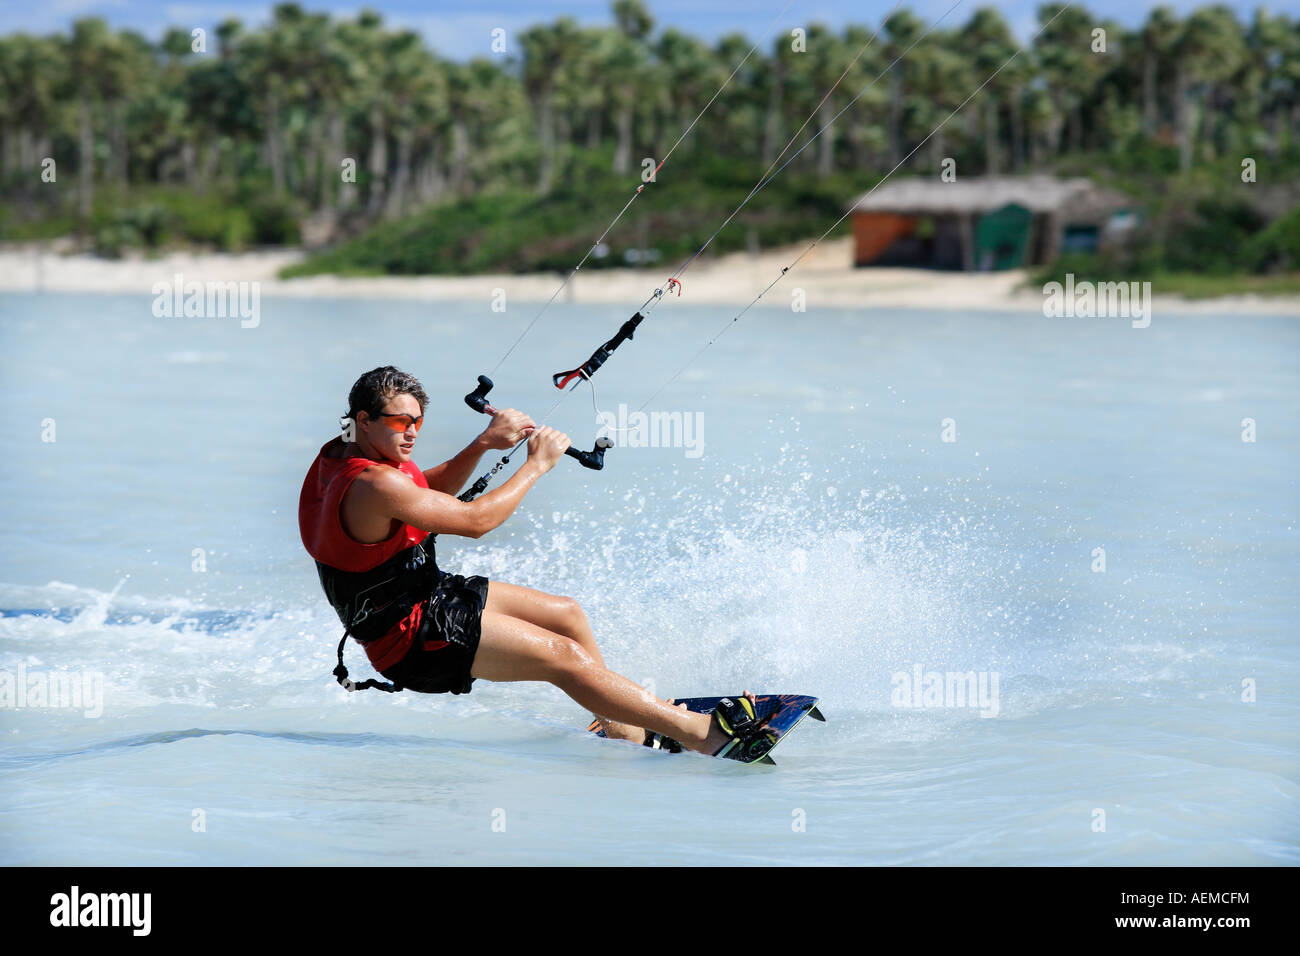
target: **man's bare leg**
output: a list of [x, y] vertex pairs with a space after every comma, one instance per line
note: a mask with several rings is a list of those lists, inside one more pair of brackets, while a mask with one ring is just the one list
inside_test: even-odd
[[675, 739], [688, 749], [713, 755], [729, 739], [710, 715], [693, 713], [655, 697], [630, 680], [601, 666], [578, 642], [520, 619], [484, 610], [482, 619], [481, 638], [471, 669], [471, 676], [491, 681], [544, 681], [556, 685], [583, 707], [623, 723], [647, 728]]
[[[569, 597], [553, 595], [530, 588], [499, 581], [490, 581], [485, 611], [502, 614], [523, 620], [576, 641], [600, 667], [607, 667], [598, 647], [588, 619], [578, 602]], [[629, 740], [639, 743], [644, 741], [646, 732], [643, 728], [615, 721], [596, 713], [592, 715], [600, 722], [608, 738]]]

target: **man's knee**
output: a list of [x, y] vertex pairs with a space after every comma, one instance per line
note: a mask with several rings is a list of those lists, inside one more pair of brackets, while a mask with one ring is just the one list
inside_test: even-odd
[[576, 636], [587, 629], [587, 619], [584, 611], [577, 601], [569, 597], [557, 597], [557, 610], [565, 628], [571, 636]]
[[551, 682], [561, 685], [584, 681], [590, 674], [591, 669], [597, 666], [593, 657], [579, 644], [573, 641], [565, 640], [556, 643], [550, 657]]

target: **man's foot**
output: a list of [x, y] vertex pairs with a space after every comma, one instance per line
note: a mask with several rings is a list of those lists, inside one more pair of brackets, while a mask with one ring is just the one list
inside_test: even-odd
[[[707, 728], [706, 738], [702, 742], [697, 738], [691, 741], [682, 740], [681, 744], [689, 749], [710, 755], [715, 754], [732, 738], [721, 728], [713, 714], [698, 714], [693, 716], [703, 722], [702, 727]], [[636, 728], [594, 715], [605, 729], [607, 738], [627, 740], [643, 744], [652, 740], [653, 732], [647, 729]], [[756, 697], [750, 690], [744, 690], [743, 694], [751, 703], [756, 705]], [[667, 703], [686, 711], [686, 704], [676, 704], [675, 699], [668, 699]]]
[[[656, 746], [654, 739], [657, 735], [660, 739], [659, 747], [673, 753], [680, 752], [682, 748], [681, 744], [671, 737], [666, 737], [648, 729], [644, 729], [643, 746], [652, 747]], [[683, 703], [675, 706], [684, 711], [688, 710], [687, 705]], [[675, 699], [669, 698], [666, 702], [670, 705], [675, 705]]]
[[[714, 756], [731, 738], [721, 727], [715, 717], [711, 714], [706, 716], [709, 721], [709, 727], [708, 734], [700, 751]], [[755, 695], [750, 690], [744, 690], [743, 696], [756, 705]]]
[[[629, 724], [618, 722], [593, 714], [594, 719], [599, 722], [604, 731], [607, 738], [625, 740], [649, 746], [654, 732], [643, 728], [639, 728]], [[682, 710], [687, 710], [685, 703], [675, 705]], [[675, 699], [668, 699], [667, 703], [671, 705], [675, 704]]]
[[607, 738], [612, 739], [626, 740], [639, 743], [644, 739], [646, 731], [629, 724], [622, 723], [604, 718], [598, 715], [593, 715], [603, 728]]

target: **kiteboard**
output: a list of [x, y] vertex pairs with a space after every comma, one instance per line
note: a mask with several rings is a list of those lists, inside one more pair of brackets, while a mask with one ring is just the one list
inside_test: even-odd
[[[775, 764], [769, 753], [808, 715], [822, 722], [826, 720], [817, 707], [820, 698], [797, 695], [771, 695], [755, 694], [755, 712], [756, 718], [766, 735], [752, 742], [748, 748], [734, 747], [719, 756], [748, 763]], [[723, 697], [701, 697], [674, 700], [674, 706], [685, 704], [688, 710], [697, 713], [711, 713]], [[677, 752], [682, 749], [680, 744], [660, 734], [653, 733], [647, 746]], [[593, 720], [587, 729], [601, 738], [606, 736], [600, 722]]]

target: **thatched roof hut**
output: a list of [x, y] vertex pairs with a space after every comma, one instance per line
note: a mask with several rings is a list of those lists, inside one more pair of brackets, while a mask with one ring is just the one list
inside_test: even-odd
[[1016, 177], [975, 177], [946, 182], [931, 178], [891, 179], [851, 203], [856, 241], [855, 264], [906, 264], [972, 270], [1009, 268], [1052, 260], [1064, 248], [1098, 248], [1118, 214], [1134, 205], [1126, 196], [1097, 186], [1085, 178], [1059, 179], [1043, 175]]

